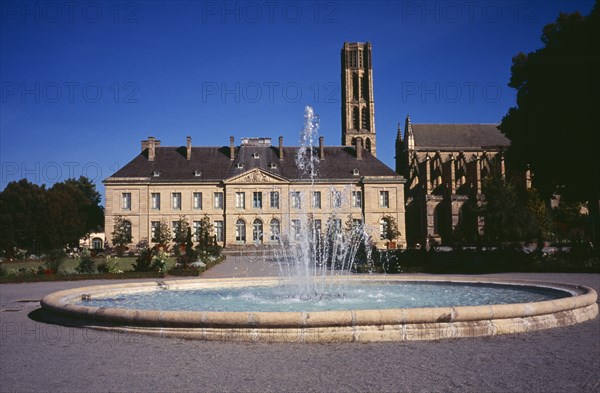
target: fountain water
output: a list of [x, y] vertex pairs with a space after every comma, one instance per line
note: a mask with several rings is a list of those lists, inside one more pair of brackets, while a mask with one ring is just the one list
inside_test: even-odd
[[[350, 216], [343, 226], [339, 210], [333, 209], [325, 218], [325, 229], [315, 224], [312, 197], [319, 177], [319, 156], [316, 145], [318, 139], [319, 119], [311, 106], [305, 107], [304, 124], [300, 137], [300, 146], [295, 157], [295, 161], [300, 179], [310, 179], [310, 188], [308, 192], [300, 192], [295, 196], [302, 209], [295, 224], [290, 223], [291, 234], [278, 236], [279, 243], [276, 254], [282, 277], [293, 291], [290, 295], [303, 299], [316, 297], [343, 296], [345, 286], [349, 284], [347, 280], [340, 280], [340, 276], [349, 276], [359, 249], [364, 249], [367, 263], [371, 260], [371, 248], [363, 217], [355, 222]], [[331, 195], [342, 200], [348, 200], [350, 191], [348, 187], [343, 191], [331, 189]], [[341, 200], [333, 206], [342, 204]]]

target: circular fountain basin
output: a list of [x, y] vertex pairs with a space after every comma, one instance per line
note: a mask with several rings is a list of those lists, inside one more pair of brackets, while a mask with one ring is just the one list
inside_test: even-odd
[[[245, 303], [232, 311], [213, 311], [215, 306], [197, 302], [196, 311], [168, 310], [162, 305], [157, 309], [145, 309], [132, 303], [125, 308], [117, 306], [118, 300], [129, 296], [162, 294], [172, 292], [181, 297], [186, 291], [233, 290], [275, 287], [282, 282], [277, 278], [211, 279], [177, 280], [84, 287], [52, 293], [42, 298], [41, 305], [48, 318], [54, 322], [98, 329], [207, 340], [283, 342], [340, 342], [359, 341], [363, 342], [386, 341], [433, 340], [448, 338], [489, 336], [527, 332], [570, 325], [594, 319], [598, 315], [597, 294], [592, 288], [563, 284], [462, 277], [386, 276], [351, 276], [347, 285], [384, 285], [389, 288], [415, 283], [423, 286], [448, 284], [464, 292], [476, 287], [494, 289], [506, 289], [532, 293], [534, 301], [505, 304], [503, 300], [484, 300], [484, 304], [472, 305], [468, 302], [461, 305], [451, 304], [429, 307], [410, 306], [379, 308], [377, 299], [332, 310], [312, 307], [308, 301], [298, 311], [265, 311], [259, 307], [251, 311]], [[110, 303], [104, 304], [102, 299], [109, 299]]]

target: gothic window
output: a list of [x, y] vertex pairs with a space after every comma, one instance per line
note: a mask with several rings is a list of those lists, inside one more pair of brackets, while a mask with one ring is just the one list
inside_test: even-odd
[[359, 96], [359, 78], [357, 73], [353, 73], [352, 90], [352, 96], [354, 100], [358, 100]]
[[371, 152], [371, 143], [370, 138], [366, 138], [366, 140], [365, 147], [367, 151]]
[[354, 107], [353, 109], [352, 116], [353, 129], [358, 130], [359, 128], [359, 111], [358, 107]]
[[368, 125], [368, 121], [367, 108], [365, 107], [363, 107], [361, 112], [361, 119], [362, 129], [368, 130], [369, 129]]

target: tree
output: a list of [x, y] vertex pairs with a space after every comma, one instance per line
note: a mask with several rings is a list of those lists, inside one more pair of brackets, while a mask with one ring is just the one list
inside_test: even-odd
[[151, 240], [164, 248], [168, 248], [170, 242], [172, 238], [171, 231], [168, 223], [166, 219], [161, 219], [158, 227], [155, 233], [153, 238]]
[[190, 228], [189, 224], [185, 216], [181, 215], [176, 223], [174, 229], [174, 241], [177, 247], [176, 247], [175, 251], [179, 256], [182, 247], [185, 246], [187, 239], [188, 231]]
[[597, 2], [589, 16], [583, 16], [578, 13], [569, 14], [561, 13], [554, 23], [549, 24], [543, 29], [542, 40], [544, 47], [528, 54], [520, 53], [513, 57], [512, 73], [509, 85], [517, 90], [517, 106], [510, 109], [503, 119], [499, 128], [512, 142], [507, 154], [507, 162], [522, 170], [529, 163], [534, 174], [534, 184], [546, 198], [556, 191], [569, 200], [589, 203], [590, 213], [596, 225], [595, 236], [598, 241], [600, 183], [597, 179], [598, 162], [597, 153], [600, 149], [600, 139], [597, 134], [598, 126], [595, 119], [600, 107], [600, 10]]
[[485, 201], [478, 213], [484, 217], [484, 236], [488, 241], [497, 242], [508, 242], [528, 240], [533, 240], [538, 234], [539, 230], [534, 216], [526, 207], [524, 200], [518, 193], [515, 186], [511, 183], [495, 177], [490, 177], [485, 179], [483, 186], [483, 193], [485, 196]]
[[214, 245], [211, 239], [212, 225], [209, 218], [206, 214], [200, 221], [200, 222], [195, 235], [198, 242], [198, 246], [197, 246], [199, 250], [206, 250]]
[[115, 217], [114, 221], [114, 225], [112, 235], [112, 243], [117, 246], [117, 255], [121, 256], [128, 245], [132, 243], [131, 223], [119, 215]]
[[387, 215], [383, 217], [384, 226], [382, 235], [384, 239], [392, 242], [400, 236], [400, 233], [396, 221], [393, 216]]

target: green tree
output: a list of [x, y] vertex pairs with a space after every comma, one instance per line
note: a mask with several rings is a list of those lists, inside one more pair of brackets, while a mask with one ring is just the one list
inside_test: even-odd
[[45, 251], [50, 248], [44, 223], [47, 212], [46, 193], [45, 185], [39, 186], [30, 182], [26, 178], [15, 182], [10, 182], [0, 194], [0, 248], [10, 257], [15, 247], [29, 250], [31, 252]]
[[535, 218], [531, 212], [527, 209], [522, 197], [518, 193], [516, 188], [513, 184], [494, 177], [490, 177], [484, 180], [483, 189], [483, 193], [485, 197], [485, 201], [480, 208], [479, 214], [484, 217], [484, 236], [489, 241], [501, 243], [528, 240], [534, 239], [539, 233]]
[[383, 238], [391, 243], [399, 237], [401, 233], [399, 232], [397, 223], [393, 216], [387, 215], [383, 217], [384, 224], [383, 231]]
[[172, 238], [171, 230], [168, 223], [166, 219], [160, 219], [159, 225], [155, 233], [153, 238], [151, 240], [161, 246], [168, 249], [168, 247]]
[[212, 231], [212, 225], [209, 218], [206, 214], [200, 221], [200, 222], [195, 235], [198, 242], [198, 249], [204, 251], [214, 246], [211, 235]]
[[174, 235], [173, 240], [177, 247], [176, 247], [175, 251], [178, 256], [182, 247], [185, 246], [189, 228], [190, 230], [190, 226], [185, 216], [183, 214], [176, 223], [174, 230]]
[[547, 240], [552, 240], [554, 237], [554, 226], [551, 214], [549, 209], [545, 202], [542, 199], [537, 189], [531, 188], [525, 191], [525, 205], [530, 214], [534, 217], [538, 232], [538, 241]]
[[119, 215], [115, 217], [112, 235], [112, 242], [117, 248], [117, 255], [121, 257], [126, 248], [132, 242], [131, 223], [122, 216]]
[[574, 201], [588, 202], [595, 227], [595, 240], [598, 240], [600, 182], [597, 181], [599, 168], [597, 154], [600, 149], [597, 121], [594, 120], [600, 108], [600, 17], [599, 2], [596, 2], [589, 16], [583, 16], [579, 13], [560, 14], [555, 22], [544, 26], [542, 37], [543, 47], [528, 54], [520, 53], [513, 57], [512, 72], [509, 86], [517, 90], [516, 101], [517, 106], [511, 108], [502, 120], [500, 129], [511, 141], [507, 162], [521, 169], [529, 163], [535, 175], [534, 184], [546, 199], [556, 191]]

